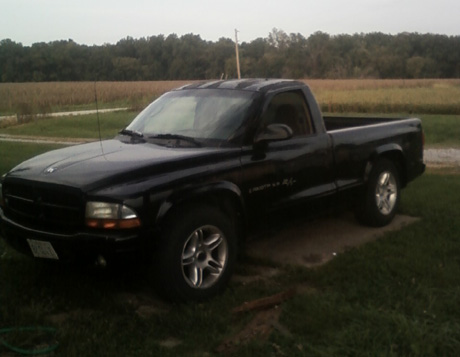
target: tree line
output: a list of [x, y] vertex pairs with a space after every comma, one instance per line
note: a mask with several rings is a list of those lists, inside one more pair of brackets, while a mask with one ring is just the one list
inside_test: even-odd
[[[265, 38], [258, 38], [250, 42], [243, 42], [239, 48], [242, 77], [321, 78], [341, 79], [346, 78], [460, 78], [460, 36], [452, 36], [432, 34], [404, 33], [393, 35], [380, 33], [331, 35], [319, 31], [307, 37], [299, 33], [288, 34], [276, 28]], [[63, 81], [120, 81], [235, 78], [236, 74], [235, 44], [230, 38], [222, 38], [215, 42], [202, 40], [199, 35], [189, 34], [180, 37], [172, 34], [167, 36], [159, 35], [136, 39], [128, 37], [113, 44], [87, 46], [78, 44], [70, 39], [26, 46], [8, 39], [0, 40], [0, 82]]]

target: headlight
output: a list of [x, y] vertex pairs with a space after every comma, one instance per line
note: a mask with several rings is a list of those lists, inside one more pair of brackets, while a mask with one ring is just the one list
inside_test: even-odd
[[85, 215], [86, 219], [86, 225], [92, 228], [117, 229], [122, 229], [139, 227], [141, 224], [136, 212], [130, 208], [124, 205], [114, 203], [98, 202], [87, 202]]

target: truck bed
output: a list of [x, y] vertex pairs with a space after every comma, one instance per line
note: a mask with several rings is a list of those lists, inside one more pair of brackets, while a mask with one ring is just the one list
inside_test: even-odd
[[413, 118], [355, 117], [323, 116], [325, 128], [331, 139], [334, 152], [337, 182], [338, 190], [363, 184], [364, 174], [369, 158], [379, 154], [382, 150], [393, 151], [390, 155], [393, 161], [398, 163], [401, 171], [402, 186], [422, 173], [424, 169], [423, 160], [423, 135], [420, 119]]
[[324, 124], [327, 131], [331, 131], [352, 128], [371, 125], [376, 124], [380, 124], [393, 122], [408, 118], [395, 118], [373, 117], [365, 117], [331, 116], [323, 116]]

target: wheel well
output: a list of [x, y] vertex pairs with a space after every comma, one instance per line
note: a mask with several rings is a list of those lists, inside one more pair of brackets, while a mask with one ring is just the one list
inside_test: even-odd
[[228, 218], [232, 220], [236, 231], [236, 234], [239, 239], [244, 237], [245, 233], [246, 220], [246, 216], [243, 204], [239, 198], [231, 192], [219, 191], [215, 192], [204, 193], [172, 204], [163, 217], [160, 218], [158, 223], [161, 230], [168, 224], [171, 217], [178, 213], [190, 210], [199, 209], [200, 206], [210, 206], [219, 210], [225, 214]]
[[400, 180], [401, 187], [405, 187], [407, 183], [407, 176], [406, 165], [403, 154], [397, 150], [387, 151], [375, 156], [371, 161], [372, 167], [378, 160], [382, 159], [386, 159], [394, 164], [398, 172]]

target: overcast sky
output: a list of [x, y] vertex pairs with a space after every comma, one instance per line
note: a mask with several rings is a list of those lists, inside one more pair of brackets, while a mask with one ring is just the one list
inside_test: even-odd
[[0, 0], [0, 39], [9, 38], [24, 45], [40, 42], [71, 39], [80, 44], [92, 44], [114, 43], [128, 36], [138, 38], [162, 34], [166, 36], [174, 33], [179, 36], [190, 33], [200, 35], [204, 40], [217, 41], [220, 37], [234, 38], [234, 28], [239, 29], [239, 42], [249, 42], [259, 37], [266, 38], [273, 28], [281, 29], [288, 33], [300, 33], [306, 37], [319, 30], [331, 34], [346, 34], [380, 32], [392, 34], [403, 32], [433, 33], [451, 35], [460, 35], [460, 0], [277, 0], [238, 0], [230, 1], [208, 0], [85, 0]]

